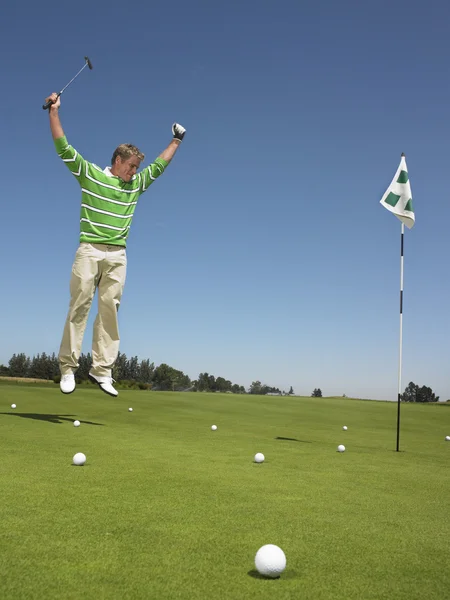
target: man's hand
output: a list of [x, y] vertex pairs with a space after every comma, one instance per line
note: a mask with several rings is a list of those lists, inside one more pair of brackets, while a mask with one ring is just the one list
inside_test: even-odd
[[61, 103], [59, 94], [54, 92], [50, 96], [46, 98], [46, 102], [52, 102], [49, 108], [49, 116], [50, 126], [52, 134], [53, 140], [58, 139], [64, 137], [64, 132], [60, 121], [59, 112], [59, 108]]
[[174, 123], [172, 127], [173, 137], [174, 139], [179, 141], [180, 143], [183, 139], [185, 134], [186, 129], [179, 124], [178, 123]]
[[59, 108], [61, 103], [60, 96], [55, 92], [45, 99], [45, 103], [48, 103], [50, 100], [52, 103], [51, 107], [50, 105], [50, 110]]

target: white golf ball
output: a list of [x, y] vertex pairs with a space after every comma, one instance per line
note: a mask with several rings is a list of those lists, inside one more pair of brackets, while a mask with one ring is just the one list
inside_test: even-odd
[[212, 425], [211, 428], [211, 430], [216, 431], [217, 430], [217, 426], [216, 425]]
[[16, 408], [16, 404], [12, 404], [11, 407], [13, 409], [15, 409]]
[[[446, 441], [450, 441], [450, 436], [446, 436], [445, 440], [446, 438]], [[15, 405], [12, 406], [15, 407]]]
[[254, 462], [259, 463], [265, 462], [264, 461], [265, 459], [264, 454], [260, 453], [256, 453], [254, 457]]
[[272, 578], [279, 577], [286, 567], [286, 557], [282, 549], [275, 545], [271, 544], [268, 544], [261, 547], [256, 554], [255, 559], [255, 564], [256, 568], [261, 575]]
[[79, 466], [81, 466], [85, 464], [86, 460], [86, 456], [83, 453], [79, 452], [81, 453], [76, 453], [73, 458], [73, 464]]
[[133, 412], [133, 408], [130, 407], [128, 410], [129, 412]]
[[80, 426], [80, 422], [79, 420], [75, 420], [73, 424], [75, 427], [79, 427]]
[[345, 450], [345, 446], [343, 445], [339, 445], [337, 449], [338, 452], [344, 452]]
[[343, 429], [345, 431], [347, 431], [348, 427], [347, 429], [347, 426], [343, 426], [342, 430]]

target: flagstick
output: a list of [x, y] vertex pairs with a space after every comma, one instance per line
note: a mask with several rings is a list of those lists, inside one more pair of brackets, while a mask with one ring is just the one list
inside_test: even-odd
[[404, 247], [404, 225], [402, 222], [401, 227], [401, 245], [400, 268], [400, 332], [399, 355], [399, 362], [398, 385], [398, 399], [397, 422], [397, 438], [396, 451], [399, 452], [400, 421], [400, 413], [401, 391], [402, 362], [402, 331], [403, 309], [403, 269]]
[[398, 390], [397, 427], [397, 443], [396, 450], [399, 451], [400, 421], [401, 391], [402, 361], [402, 337], [403, 315], [403, 278], [404, 264], [403, 260], [404, 256], [404, 225], [411, 229], [414, 225], [415, 221], [415, 217], [412, 202], [412, 194], [406, 162], [405, 154], [402, 152], [400, 164], [390, 185], [381, 199], [380, 202], [385, 208], [396, 215], [402, 223], [401, 230], [400, 298], [400, 332], [399, 355]]

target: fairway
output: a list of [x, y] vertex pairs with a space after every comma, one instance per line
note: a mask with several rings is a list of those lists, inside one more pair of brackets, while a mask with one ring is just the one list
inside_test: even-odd
[[[447, 558], [449, 493], [450, 425], [450, 406], [402, 405], [400, 453], [395, 452], [397, 404], [393, 403], [333, 399], [220, 394], [122, 391], [116, 400], [93, 388], [78, 388], [73, 395], [63, 396], [57, 386], [0, 384], [1, 517], [0, 528], [1, 599], [207, 599], [343, 599], [442, 599], [450, 596], [450, 575]], [[255, 572], [254, 557], [260, 546], [271, 543], [280, 546], [286, 554], [287, 568], [279, 579], [265, 580]], [[72, 456], [81, 451], [88, 457], [84, 467], [72, 466]], [[257, 465], [252, 460], [257, 451], [265, 454], [265, 462]], [[337, 453], [337, 444], [345, 444], [346, 452]], [[80, 419], [81, 427], [74, 428], [73, 420]]]

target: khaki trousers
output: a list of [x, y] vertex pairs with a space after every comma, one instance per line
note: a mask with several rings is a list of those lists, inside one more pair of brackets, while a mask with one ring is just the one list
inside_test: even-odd
[[119, 351], [118, 310], [125, 282], [127, 260], [125, 247], [101, 244], [81, 243], [75, 255], [70, 283], [71, 299], [58, 358], [62, 375], [75, 372], [79, 365], [78, 361], [81, 353], [82, 343], [91, 305], [97, 288], [98, 288], [98, 312], [93, 329], [92, 354], [93, 362], [91, 371], [94, 375], [111, 377], [111, 372]]

